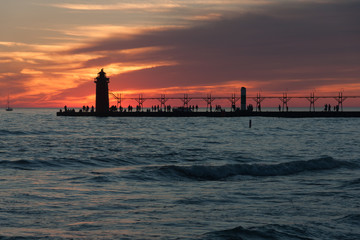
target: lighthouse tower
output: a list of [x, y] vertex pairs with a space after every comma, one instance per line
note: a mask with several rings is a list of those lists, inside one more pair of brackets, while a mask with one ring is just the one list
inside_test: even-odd
[[109, 101], [108, 88], [109, 78], [106, 77], [106, 73], [105, 73], [102, 68], [100, 72], [99, 72], [97, 77], [96, 77], [94, 82], [96, 83], [96, 113], [104, 114], [108, 113], [109, 109]]

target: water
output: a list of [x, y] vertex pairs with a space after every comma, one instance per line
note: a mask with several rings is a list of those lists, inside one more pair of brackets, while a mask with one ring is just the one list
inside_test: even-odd
[[328, 239], [360, 239], [360, 140], [359, 119], [287, 119], [252, 117], [252, 128], [248, 128], [249, 118], [129, 118], [55, 117], [55, 109], [16, 109], [12, 112], [0, 111], [0, 239]]

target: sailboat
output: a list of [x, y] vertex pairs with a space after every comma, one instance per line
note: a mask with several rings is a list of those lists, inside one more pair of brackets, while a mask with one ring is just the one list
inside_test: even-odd
[[10, 107], [10, 104], [9, 97], [8, 95], [7, 106], [6, 111], [13, 111], [13, 108]]

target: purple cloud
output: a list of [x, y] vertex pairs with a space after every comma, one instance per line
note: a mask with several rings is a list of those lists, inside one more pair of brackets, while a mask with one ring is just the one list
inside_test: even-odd
[[[179, 63], [173, 66], [166, 66], [129, 72], [110, 77], [114, 88], [124, 89], [139, 88], [148, 88], [220, 84], [235, 81], [244, 83], [255, 82], [262, 85], [263, 90], [293, 90], [310, 89], [327, 85], [333, 85], [357, 83], [360, 72], [360, 1], [346, 1], [346, 2], [314, 3], [292, 3], [264, 6], [232, 18], [226, 18], [189, 28], [158, 31], [150, 31], [127, 38], [116, 36], [88, 44], [84, 47], [72, 50], [72, 53], [106, 52], [106, 57], [97, 59], [84, 63], [84, 67], [95, 66], [103, 66], [111, 63], [128, 64], [150, 63], [154, 61], [171, 61]], [[118, 53], [122, 50], [140, 48], [160, 46], [163, 50], [134, 55]]]

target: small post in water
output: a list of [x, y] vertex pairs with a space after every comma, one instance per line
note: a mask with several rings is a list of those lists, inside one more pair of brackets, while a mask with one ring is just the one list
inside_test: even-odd
[[251, 118], [249, 121], [249, 128], [251, 128], [252, 124]]

